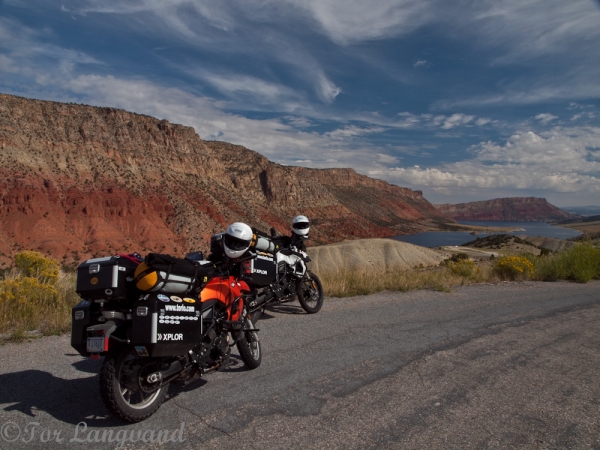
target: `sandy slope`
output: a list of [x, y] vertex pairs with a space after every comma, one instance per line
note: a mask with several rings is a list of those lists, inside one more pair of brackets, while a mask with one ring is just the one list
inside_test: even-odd
[[310, 266], [312, 270], [319, 271], [344, 268], [353, 270], [363, 268], [385, 269], [398, 267], [408, 269], [419, 265], [428, 266], [440, 265], [438, 264], [448, 256], [435, 250], [389, 239], [363, 239], [334, 244], [312, 247], [307, 250], [313, 261]]
[[578, 244], [577, 243], [560, 239], [543, 237], [527, 236], [518, 236], [523, 239], [541, 248], [548, 249], [555, 252], [558, 251], [563, 251], [567, 249], [571, 248]]

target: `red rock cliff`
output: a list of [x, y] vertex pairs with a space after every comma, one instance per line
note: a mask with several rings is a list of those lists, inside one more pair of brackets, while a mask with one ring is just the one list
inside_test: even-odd
[[439, 204], [434, 206], [443, 214], [456, 220], [478, 220], [501, 221], [540, 221], [561, 220], [571, 218], [575, 216], [552, 205], [545, 198], [523, 197], [516, 197], [514, 198], [504, 198], [475, 202], [459, 204]]
[[202, 141], [192, 128], [120, 110], [33, 100], [0, 94], [0, 259], [5, 262], [19, 249], [33, 249], [67, 261], [79, 260], [90, 255], [132, 251], [161, 251], [180, 254], [192, 249], [207, 250], [209, 237], [235, 221], [243, 221], [264, 230], [274, 226], [280, 233], [289, 233], [291, 219], [298, 214], [305, 214], [312, 219], [311, 236], [313, 243], [335, 242], [343, 239], [394, 235], [431, 229], [448, 220], [422, 197], [421, 192], [399, 187], [358, 174], [352, 169], [311, 169], [278, 165], [246, 148], [222, 142]]

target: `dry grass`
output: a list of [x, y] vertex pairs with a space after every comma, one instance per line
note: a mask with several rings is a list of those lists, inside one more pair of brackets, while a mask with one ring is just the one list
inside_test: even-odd
[[335, 297], [344, 297], [366, 295], [385, 290], [394, 291], [403, 291], [425, 289], [431, 289], [448, 292], [454, 287], [479, 283], [496, 283], [502, 280], [517, 281], [531, 279], [539, 281], [571, 280], [579, 282], [587, 282], [593, 279], [600, 279], [600, 250], [588, 243], [577, 246], [555, 254], [545, 255], [524, 254], [519, 256], [505, 255], [494, 260], [475, 262], [457, 257], [447, 261], [439, 267], [409, 270], [401, 269], [382, 271], [367, 269], [361, 271], [341, 270], [321, 270], [316, 272], [321, 279], [326, 296]]
[[318, 273], [324, 287], [325, 296], [336, 297], [345, 297], [369, 294], [386, 290], [393, 291], [403, 291], [427, 289], [449, 292], [451, 288], [470, 284], [500, 281], [494, 273], [492, 264], [486, 262], [472, 265], [466, 265], [462, 263], [451, 263], [447, 265], [434, 268], [406, 270], [398, 269], [381, 272], [373, 269], [359, 271], [339, 270], [329, 271], [323, 270]]

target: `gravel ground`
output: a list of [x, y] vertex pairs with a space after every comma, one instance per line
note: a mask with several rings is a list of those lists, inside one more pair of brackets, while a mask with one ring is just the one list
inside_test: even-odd
[[460, 287], [450, 293], [419, 291], [407, 293], [385, 293], [346, 299], [327, 299], [319, 314], [307, 316], [296, 304], [278, 305], [259, 322], [264, 362], [257, 370], [246, 371], [237, 357], [229, 370], [210, 375], [186, 388], [172, 386], [169, 397], [156, 414], [141, 424], [128, 425], [109, 417], [99, 397], [97, 375], [100, 363], [81, 358], [70, 348], [68, 336], [43, 338], [27, 343], [0, 346], [0, 448], [117, 448], [120, 442], [70, 442], [81, 421], [89, 428], [77, 430], [79, 440], [101, 439], [101, 432], [127, 433], [157, 430], [180, 431], [183, 442], [160, 444], [127, 442], [128, 448], [600, 448], [600, 383], [596, 382], [600, 367], [600, 281], [586, 284], [530, 282]]

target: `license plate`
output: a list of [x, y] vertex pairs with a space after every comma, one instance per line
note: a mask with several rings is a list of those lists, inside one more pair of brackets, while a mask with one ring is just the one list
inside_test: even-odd
[[103, 352], [104, 350], [104, 338], [102, 337], [92, 337], [87, 339], [87, 352], [92, 353], [96, 353]]

